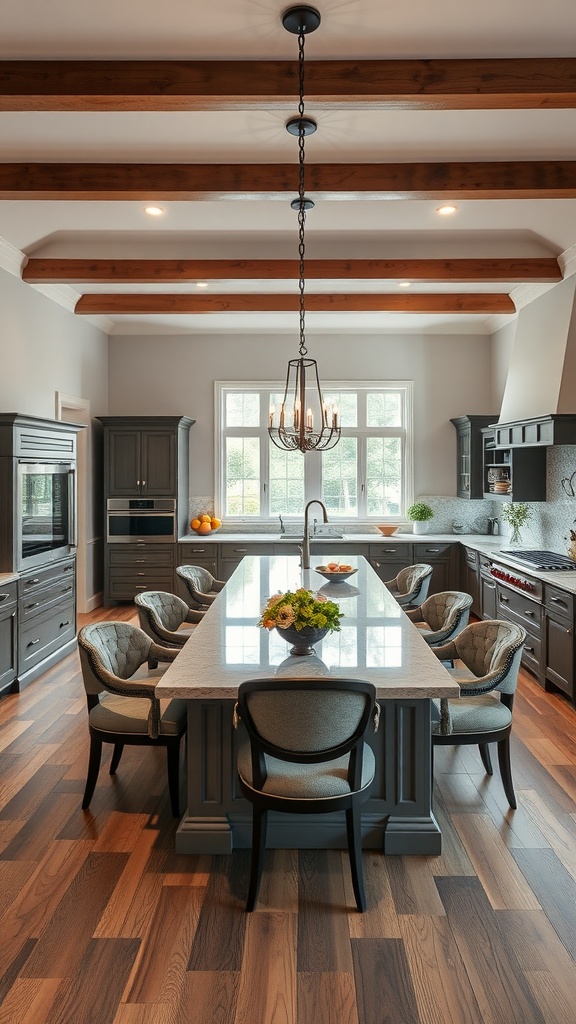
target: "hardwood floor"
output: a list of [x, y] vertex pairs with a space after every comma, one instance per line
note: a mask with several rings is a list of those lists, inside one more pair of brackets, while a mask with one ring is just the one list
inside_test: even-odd
[[[257, 912], [244, 914], [249, 854], [243, 851], [229, 857], [175, 856], [163, 750], [127, 747], [116, 778], [103, 768], [89, 814], [81, 811], [88, 747], [85, 702], [77, 655], [72, 655], [23, 691], [0, 700], [0, 1024], [374, 1024], [576, 1024], [576, 713], [563, 699], [545, 694], [530, 675], [522, 673], [515, 711], [512, 760], [519, 810], [509, 810], [498, 775], [485, 777], [477, 751], [469, 747], [436, 749], [436, 810], [444, 834], [441, 857], [391, 857], [365, 852], [368, 912], [355, 912], [346, 854], [336, 851], [269, 851]], [[90, 617], [132, 619], [133, 608], [113, 608]]]

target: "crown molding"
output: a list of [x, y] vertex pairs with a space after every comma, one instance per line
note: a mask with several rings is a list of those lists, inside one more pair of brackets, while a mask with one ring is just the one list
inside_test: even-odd
[[[39, 292], [66, 309], [73, 314], [80, 295], [79, 291], [68, 285], [60, 284], [62, 285], [32, 285], [35, 291]], [[106, 316], [100, 315], [89, 315], [82, 318], [108, 335], [112, 333], [114, 322]]]
[[0, 267], [7, 272], [21, 279], [22, 277], [22, 271], [29, 259], [23, 252], [12, 245], [5, 239], [0, 237]]

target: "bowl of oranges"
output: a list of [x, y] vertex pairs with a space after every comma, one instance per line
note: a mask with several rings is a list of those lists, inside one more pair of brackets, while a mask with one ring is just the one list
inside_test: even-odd
[[190, 526], [193, 531], [199, 535], [207, 535], [219, 529], [222, 525], [221, 520], [216, 517], [209, 514], [203, 514], [191, 520]]

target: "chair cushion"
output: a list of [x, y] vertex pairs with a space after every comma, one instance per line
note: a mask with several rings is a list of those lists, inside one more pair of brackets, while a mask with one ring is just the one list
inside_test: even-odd
[[[505, 728], [511, 724], [512, 718], [512, 712], [496, 697], [490, 694], [448, 700], [449, 710], [452, 726], [449, 735], [489, 732]], [[440, 700], [434, 699], [433, 719], [440, 716]], [[441, 734], [440, 721], [432, 720], [432, 734]]]
[[[92, 728], [115, 733], [148, 734], [148, 719], [151, 703], [147, 698], [127, 697], [106, 693], [102, 695], [98, 705], [89, 712], [89, 723]], [[178, 699], [160, 701], [161, 713], [159, 735], [177, 735], [186, 721], [187, 701]], [[148, 677], [148, 681], [153, 681], [153, 677]]]
[[[309, 800], [341, 797], [351, 792], [346, 776], [348, 766], [349, 756], [345, 755], [332, 761], [314, 764], [299, 764], [287, 762], [265, 755], [265, 759], [268, 776], [263, 789], [263, 793], [289, 799]], [[252, 787], [252, 770], [250, 745], [248, 741], [239, 749], [238, 760], [238, 769], [240, 777], [247, 786]], [[375, 773], [375, 759], [371, 747], [364, 743], [363, 754], [362, 789], [366, 788], [373, 780]]]

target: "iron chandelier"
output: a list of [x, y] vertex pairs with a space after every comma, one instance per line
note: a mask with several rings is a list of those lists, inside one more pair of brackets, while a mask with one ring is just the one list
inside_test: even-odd
[[305, 223], [307, 211], [314, 207], [314, 201], [305, 196], [305, 137], [314, 133], [318, 123], [304, 112], [304, 51], [305, 37], [318, 28], [321, 18], [319, 11], [309, 5], [288, 8], [282, 15], [282, 25], [290, 32], [298, 35], [299, 89], [298, 115], [286, 121], [286, 130], [298, 138], [299, 154], [299, 183], [298, 198], [291, 201], [291, 208], [298, 212], [299, 266], [299, 358], [289, 360], [283, 400], [276, 419], [276, 408], [272, 405], [269, 412], [269, 435], [275, 445], [282, 450], [299, 450], [303, 453], [313, 450], [327, 450], [335, 446], [341, 435], [338, 407], [334, 404], [330, 408], [323, 398], [316, 361], [307, 357], [305, 330]]

